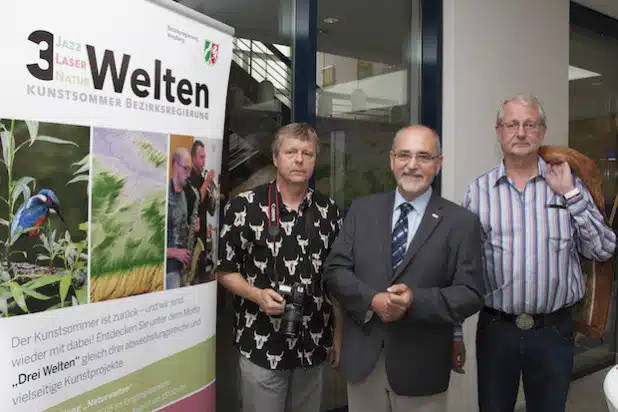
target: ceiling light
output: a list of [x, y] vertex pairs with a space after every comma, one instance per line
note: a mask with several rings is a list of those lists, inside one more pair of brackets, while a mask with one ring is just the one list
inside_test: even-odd
[[339, 19], [335, 17], [328, 17], [324, 18], [323, 22], [327, 24], [335, 24], [339, 22]]
[[601, 76], [601, 74], [570, 65], [569, 68], [568, 77], [569, 81], [587, 78]]

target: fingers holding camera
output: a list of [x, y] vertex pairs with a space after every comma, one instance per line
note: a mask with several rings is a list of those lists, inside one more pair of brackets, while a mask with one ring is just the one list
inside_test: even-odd
[[257, 302], [263, 312], [270, 316], [275, 315], [279, 315], [283, 313], [285, 306], [285, 301], [282, 296], [272, 289], [261, 289], [259, 293], [259, 302]]

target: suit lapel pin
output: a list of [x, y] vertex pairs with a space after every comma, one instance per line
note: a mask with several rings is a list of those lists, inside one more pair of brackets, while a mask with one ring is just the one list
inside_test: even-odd
[[438, 219], [439, 217], [437, 214], [433, 213], [432, 212], [432, 216], [434, 219]]

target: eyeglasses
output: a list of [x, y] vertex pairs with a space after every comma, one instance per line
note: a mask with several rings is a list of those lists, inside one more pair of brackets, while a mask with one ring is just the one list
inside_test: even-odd
[[[538, 132], [540, 128], [543, 124], [536, 122], [524, 122], [523, 127], [525, 132], [528, 133]], [[515, 121], [516, 122], [512, 122], [504, 124], [501, 124], [498, 126], [504, 129], [509, 133], [512, 134], [517, 132], [520, 127], [520, 123]]]
[[[283, 151], [283, 155], [287, 158], [289, 159], [293, 159], [297, 157], [299, 153], [299, 150], [293, 149], [288, 149], [290, 150]], [[303, 150], [302, 153], [302, 157], [309, 160], [314, 158], [315, 157], [315, 153], [307, 150]]]
[[183, 165], [177, 162], [175, 163], [182, 168], [186, 173], [189, 173], [191, 170], [191, 166], [187, 165]]
[[427, 152], [413, 153], [406, 151], [400, 151], [398, 152], [391, 152], [394, 156], [397, 162], [402, 164], [406, 164], [410, 162], [414, 158], [418, 163], [423, 164], [427, 164], [438, 158], [439, 156], [435, 156]]

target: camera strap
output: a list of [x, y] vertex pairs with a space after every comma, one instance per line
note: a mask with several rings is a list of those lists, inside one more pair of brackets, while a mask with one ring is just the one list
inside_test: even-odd
[[272, 182], [269, 186], [268, 195], [268, 236], [273, 245], [273, 260], [274, 282], [278, 284], [279, 280], [277, 269], [277, 259], [278, 251], [276, 245], [276, 241], [280, 231], [280, 219], [279, 198], [276, 183]]
[[[276, 245], [276, 241], [279, 236], [281, 228], [280, 221], [280, 213], [279, 196], [275, 181], [269, 185], [268, 194], [268, 235], [269, 241], [273, 243], [273, 267], [274, 277], [273, 282], [280, 283], [279, 275], [277, 268], [278, 253]], [[305, 273], [311, 278], [311, 288], [313, 294], [315, 291], [317, 274], [314, 273], [313, 268], [311, 251], [315, 249], [317, 234], [318, 229], [314, 226], [315, 206], [312, 204], [307, 207], [303, 217], [305, 225], [305, 233], [308, 243], [306, 256], [303, 256], [304, 266]]]

